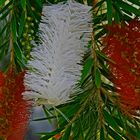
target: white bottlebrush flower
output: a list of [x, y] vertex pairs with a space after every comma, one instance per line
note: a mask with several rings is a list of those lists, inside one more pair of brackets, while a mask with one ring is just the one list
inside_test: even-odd
[[29, 61], [28, 66], [33, 68], [33, 70], [28, 70], [25, 76], [25, 81], [26, 93], [23, 93], [25, 99], [33, 99], [41, 104], [45, 104], [58, 105], [64, 103], [69, 100], [69, 96], [73, 93], [75, 86], [80, 79], [82, 67], [79, 63], [81, 62], [83, 54], [85, 53], [85, 47], [90, 39], [92, 30], [92, 16], [90, 12], [91, 7], [87, 6], [88, 5], [83, 5], [72, 0], [65, 3], [61, 3], [49, 6], [43, 6], [43, 13], [42, 20], [39, 27], [40, 31], [40, 37], [41, 39], [39, 44], [35, 44], [35, 47], [31, 53], [33, 59]]

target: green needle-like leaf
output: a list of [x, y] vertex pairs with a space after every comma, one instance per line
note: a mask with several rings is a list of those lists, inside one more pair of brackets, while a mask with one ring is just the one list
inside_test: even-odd
[[26, 0], [19, 0], [21, 1], [21, 5], [25, 12], [26, 8]]
[[20, 23], [19, 30], [19, 37], [21, 37], [21, 35], [22, 35], [25, 24], [26, 18], [26, 14], [23, 10], [20, 18], [20, 22], [19, 25]]
[[120, 0], [117, 0], [118, 5], [122, 8], [123, 11], [123, 9], [129, 12], [133, 13], [138, 16], [140, 16], [140, 9], [138, 9], [132, 6], [133, 5], [129, 5], [129, 4], [124, 2]]
[[100, 70], [97, 68], [96, 67], [95, 74], [95, 86], [96, 84], [97, 88], [100, 88], [101, 84], [101, 77]]
[[112, 4], [112, 0], [106, 0], [107, 4], [107, 14], [108, 24], [111, 25], [112, 23], [113, 13], [113, 9], [112, 11], [113, 7]]

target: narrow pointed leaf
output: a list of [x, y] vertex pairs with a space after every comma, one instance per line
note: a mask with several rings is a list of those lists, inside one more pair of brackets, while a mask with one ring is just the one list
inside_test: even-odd
[[140, 16], [140, 9], [138, 9], [134, 7], [131, 5], [129, 5], [129, 4], [122, 1], [118, 0], [118, 4], [122, 9], [123, 11], [123, 9], [129, 12], [133, 13], [138, 16]]
[[20, 23], [19, 30], [19, 37], [21, 37], [24, 27], [26, 19], [26, 14], [23, 10], [20, 18], [20, 22], [19, 25]]
[[127, 0], [130, 2], [138, 6], [140, 6], [140, 1], [138, 0]]
[[118, 131], [120, 130], [120, 129], [118, 125], [111, 115], [112, 114], [110, 114], [105, 110], [104, 109], [103, 114], [105, 119], [108, 124], [114, 129]]
[[107, 14], [108, 24], [112, 25], [110, 24], [112, 24], [113, 12], [112, 8], [113, 10], [112, 1], [112, 0], [106, 0], [107, 4]]
[[95, 84], [97, 87], [98, 89], [101, 85], [101, 77], [100, 70], [97, 68], [95, 71]]
[[90, 57], [86, 60], [84, 67], [82, 71], [81, 82], [82, 84], [84, 80], [86, 77], [87, 77], [90, 72], [91, 69], [93, 65], [93, 59], [94, 58]]
[[17, 30], [16, 17], [14, 15], [11, 22], [11, 26], [12, 36], [15, 43], [17, 40]]
[[21, 5], [24, 10], [26, 10], [26, 0], [19, 0], [21, 1]]

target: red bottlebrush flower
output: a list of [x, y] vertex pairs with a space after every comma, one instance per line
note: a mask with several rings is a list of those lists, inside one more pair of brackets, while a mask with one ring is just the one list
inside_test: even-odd
[[30, 104], [26, 101], [23, 99], [22, 92], [24, 92], [23, 77], [24, 79], [24, 72], [22, 72], [16, 75], [13, 70], [10, 69], [7, 73], [4, 73], [0, 72], [0, 137], [6, 138], [6, 140], [23, 140], [27, 129], [27, 125], [29, 118], [29, 113]]
[[112, 81], [117, 88], [117, 92], [119, 93], [119, 97], [122, 110], [126, 112], [131, 113], [135, 111], [140, 109], [140, 22], [137, 20], [133, 20], [127, 25], [122, 25], [122, 27], [117, 26], [119, 25], [114, 24], [111, 26], [106, 28], [109, 30], [109, 34], [104, 38], [103, 43], [105, 44], [105, 48], [102, 50], [108, 57], [114, 61], [114, 63], [112, 62], [108, 62], [109, 66], [109, 69], [112, 74]]
[[128, 106], [131, 111], [137, 109], [139, 109], [139, 104], [140, 106], [139, 101], [139, 99], [140, 95], [139, 97], [137, 92], [136, 92], [134, 87], [130, 87], [128, 84], [128, 86], [122, 87], [117, 91], [122, 95], [120, 96], [121, 104], [123, 107], [123, 109], [126, 109], [127, 109], [127, 110], [124, 110], [127, 112], [128, 111], [128, 108]]

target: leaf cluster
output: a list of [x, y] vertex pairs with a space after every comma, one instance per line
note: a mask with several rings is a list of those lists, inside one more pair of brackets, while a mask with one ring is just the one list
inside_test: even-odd
[[[28, 46], [23, 46], [21, 41], [23, 37], [26, 37], [31, 34], [29, 33], [24, 35], [24, 30], [26, 29], [26, 25], [30, 24], [34, 24], [33, 28], [31, 29], [35, 31], [34, 32], [31, 36], [35, 36], [41, 15], [42, 3], [40, 0], [31, 1], [23, 0], [2, 0], [0, 3], [0, 49], [0, 58], [1, 62], [6, 64], [7, 65], [2, 65], [1, 68], [2, 70], [6, 70], [9, 66], [13, 65], [19, 69], [19, 70], [25, 68], [26, 66], [27, 59], [25, 54], [25, 50], [26, 50]], [[33, 21], [29, 22], [28, 18], [29, 20], [30, 17], [32, 20]], [[30, 41], [29, 39], [25, 41]]]

